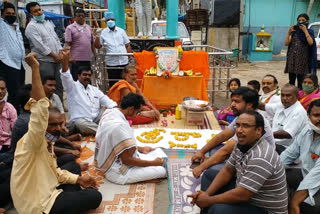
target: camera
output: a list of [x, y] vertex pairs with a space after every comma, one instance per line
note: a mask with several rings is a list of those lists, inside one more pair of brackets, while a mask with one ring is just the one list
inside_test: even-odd
[[294, 25], [294, 29], [296, 32], [299, 28], [300, 30], [299, 26], [300, 25]]

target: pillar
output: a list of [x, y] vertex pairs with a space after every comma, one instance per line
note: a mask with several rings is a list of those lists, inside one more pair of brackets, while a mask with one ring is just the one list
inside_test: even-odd
[[167, 19], [166, 23], [166, 38], [169, 39], [177, 39], [179, 38], [178, 33], [178, 10], [179, 0], [166, 0]]
[[109, 12], [113, 12], [115, 16], [116, 22], [116, 26], [121, 28], [125, 30], [125, 0], [108, 0], [108, 10]]

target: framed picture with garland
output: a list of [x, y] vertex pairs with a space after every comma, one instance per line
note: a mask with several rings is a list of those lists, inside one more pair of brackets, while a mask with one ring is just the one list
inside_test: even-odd
[[182, 49], [177, 47], [157, 47], [153, 49], [155, 50], [154, 51], [157, 63], [157, 75], [160, 76], [165, 72], [169, 72], [173, 75], [178, 75], [179, 71], [179, 65], [182, 55]]

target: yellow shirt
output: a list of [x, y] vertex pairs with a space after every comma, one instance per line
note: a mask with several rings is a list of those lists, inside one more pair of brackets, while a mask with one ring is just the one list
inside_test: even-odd
[[49, 115], [48, 108], [50, 106], [50, 102], [46, 97], [38, 101], [30, 99], [25, 108], [30, 109], [31, 113], [28, 131], [17, 143], [11, 177], [11, 193], [15, 207], [20, 214], [38, 214], [49, 213], [57, 197], [62, 191], [56, 188], [61, 184], [75, 184], [79, 176], [58, 168], [57, 167], [56, 159], [54, 153], [49, 153], [47, 148], [48, 144], [45, 134], [48, 124], [48, 119]]

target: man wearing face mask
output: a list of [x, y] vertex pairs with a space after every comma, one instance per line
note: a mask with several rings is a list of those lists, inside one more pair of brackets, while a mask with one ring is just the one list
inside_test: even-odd
[[17, 114], [15, 108], [9, 103], [4, 100], [4, 98], [7, 92], [6, 87], [6, 82], [0, 76], [0, 152], [5, 152], [9, 150], [10, 149], [11, 141], [11, 133], [15, 122], [17, 118]]
[[27, 27], [25, 33], [30, 42], [31, 50], [37, 54], [40, 65], [40, 74], [43, 81], [45, 76], [54, 76], [56, 80], [56, 93], [63, 103], [63, 89], [60, 77], [61, 61], [61, 57], [59, 56], [59, 52], [62, 48], [58, 37], [54, 30], [54, 27], [52, 23], [46, 20], [42, 10], [40, 6], [37, 2], [31, 2], [26, 5], [27, 11], [33, 16]]
[[68, 127], [71, 133], [79, 132], [83, 135], [95, 135], [102, 114], [105, 108], [112, 108], [118, 105], [106, 95], [101, 92], [98, 88], [91, 85], [91, 76], [92, 72], [90, 67], [79, 67], [78, 80], [74, 81], [71, 74], [69, 70], [69, 58], [70, 48], [67, 47], [66, 49], [62, 51], [62, 60], [63, 58], [61, 77], [63, 85], [66, 91], [67, 97], [67, 101], [69, 109], [70, 122]]
[[[120, 28], [116, 27], [116, 21], [113, 12], [105, 12], [104, 14], [106, 22], [108, 27], [102, 31], [100, 38], [97, 34], [95, 41], [95, 47], [100, 48], [104, 45], [106, 49], [106, 53], [130, 53], [132, 52], [129, 39], [124, 30]], [[107, 67], [112, 67], [107, 69], [109, 82], [109, 88], [111, 88], [118, 80], [122, 79], [121, 75], [124, 68], [128, 63], [128, 56], [106, 56], [106, 63]]]
[[18, 106], [16, 103], [16, 97], [17, 91], [24, 82], [25, 80], [25, 71], [23, 65], [25, 51], [23, 42], [22, 35], [19, 29], [19, 26], [16, 22], [16, 14], [14, 5], [6, 0], [4, 2], [0, 0], [0, 16], [1, 14], [0, 23], [0, 77], [4, 78], [7, 83], [8, 95], [8, 102], [14, 105], [18, 112]]
[[294, 163], [295, 160], [299, 158], [302, 162], [302, 169], [292, 168], [288, 168], [286, 171], [290, 203], [289, 208], [290, 213], [294, 214], [303, 213], [320, 213], [320, 182], [319, 178], [320, 166], [320, 158], [319, 160], [320, 152], [320, 100], [315, 100], [309, 105], [308, 112], [308, 123], [299, 133], [292, 144], [280, 155], [280, 159], [286, 167]]

